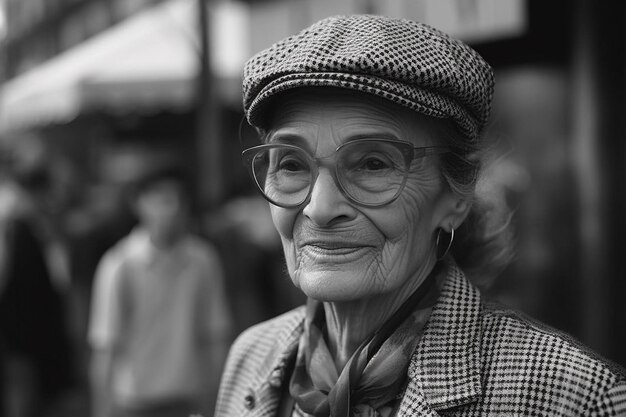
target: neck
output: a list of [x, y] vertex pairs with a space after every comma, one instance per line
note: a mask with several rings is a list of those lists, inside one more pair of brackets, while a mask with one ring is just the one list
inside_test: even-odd
[[342, 302], [323, 302], [326, 321], [328, 340], [328, 346], [335, 361], [336, 369], [343, 369], [347, 362], [360, 344], [381, 327], [420, 286], [426, 279], [434, 266], [434, 262], [429, 262], [425, 268], [419, 270], [401, 287], [392, 292], [361, 300]]
[[155, 247], [159, 249], [167, 249], [173, 246], [181, 239], [183, 235], [182, 231], [176, 231], [170, 231], [167, 233], [162, 233], [151, 231], [149, 231], [150, 240]]

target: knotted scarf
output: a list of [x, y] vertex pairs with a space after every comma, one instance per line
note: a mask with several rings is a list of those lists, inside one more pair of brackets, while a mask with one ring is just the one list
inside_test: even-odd
[[316, 417], [355, 417], [376, 416], [387, 417], [392, 413], [396, 399], [406, 379], [406, 373], [412, 353], [416, 347], [437, 297], [436, 277], [441, 271], [441, 265], [437, 265], [425, 281], [382, 326], [361, 344], [350, 358], [343, 369], [338, 369], [324, 338], [325, 316], [322, 303], [309, 299], [307, 306], [304, 331], [300, 339], [296, 361], [289, 388], [290, 394], [301, 411]]

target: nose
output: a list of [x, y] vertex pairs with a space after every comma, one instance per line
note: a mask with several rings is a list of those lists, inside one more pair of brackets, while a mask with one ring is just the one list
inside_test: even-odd
[[325, 168], [320, 168], [318, 176], [313, 186], [310, 198], [303, 210], [303, 214], [319, 226], [329, 226], [339, 222], [352, 219], [355, 215], [356, 211], [338, 187], [329, 169]]

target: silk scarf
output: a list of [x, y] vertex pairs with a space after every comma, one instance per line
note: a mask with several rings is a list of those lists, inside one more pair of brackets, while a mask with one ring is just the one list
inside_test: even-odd
[[377, 416], [386, 417], [391, 415], [398, 395], [406, 379], [406, 373], [411, 356], [417, 345], [437, 297], [438, 291], [435, 281], [443, 266], [438, 264], [423, 283], [382, 326], [361, 344], [350, 358], [343, 369], [337, 369], [325, 339], [325, 316], [322, 302], [308, 299], [304, 331], [300, 339], [296, 361], [290, 382], [289, 391], [298, 408], [307, 414], [317, 417], [354, 417]]

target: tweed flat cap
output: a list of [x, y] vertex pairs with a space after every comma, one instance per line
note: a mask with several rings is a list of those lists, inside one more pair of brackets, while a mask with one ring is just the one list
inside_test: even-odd
[[438, 118], [451, 118], [471, 142], [478, 138], [488, 119], [494, 82], [492, 69], [479, 54], [465, 44], [431, 27], [414, 21], [370, 15], [332, 16], [318, 22], [296, 35], [286, 38], [252, 57], [245, 65], [243, 84], [243, 104], [247, 119], [252, 126], [263, 127], [263, 111], [269, 102], [281, 92], [300, 87], [338, 87], [376, 95], [421, 113]]

